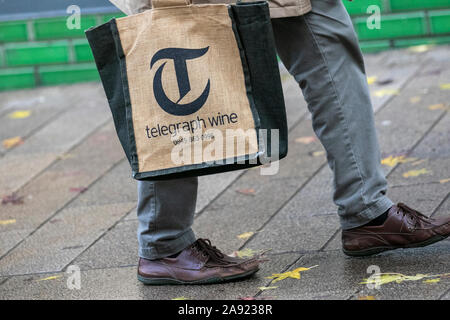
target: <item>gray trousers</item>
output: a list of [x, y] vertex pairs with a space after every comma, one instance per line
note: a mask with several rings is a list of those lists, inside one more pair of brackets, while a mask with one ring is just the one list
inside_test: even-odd
[[[349, 229], [365, 224], [388, 210], [394, 204], [386, 195], [387, 183], [380, 164], [380, 153], [374, 123], [374, 117], [364, 67], [363, 59], [353, 27], [345, 8], [340, 0], [312, 0], [312, 11], [302, 16], [286, 18], [272, 19], [273, 28], [279, 57], [290, 73], [300, 85], [312, 116], [313, 129], [326, 150], [328, 163], [334, 174], [334, 192], [333, 201], [337, 205], [341, 223], [343, 229]], [[138, 234], [140, 256], [149, 259], [156, 259], [171, 255], [185, 248], [196, 240], [191, 227], [195, 210], [198, 178], [188, 178], [168, 181], [146, 182], [138, 182], [138, 203], [137, 212], [139, 221]]]

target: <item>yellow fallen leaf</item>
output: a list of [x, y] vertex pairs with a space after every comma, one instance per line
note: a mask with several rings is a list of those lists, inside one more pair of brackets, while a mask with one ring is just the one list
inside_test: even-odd
[[398, 273], [381, 273], [379, 274], [375, 274], [369, 278], [363, 280], [360, 284], [374, 284], [381, 285], [394, 282], [397, 283], [401, 283], [404, 281], [414, 281], [421, 280], [425, 278], [430, 277], [430, 275], [424, 274], [418, 274], [415, 276], [409, 276]]
[[359, 299], [357, 300], [376, 300], [374, 296], [361, 296], [357, 298]]
[[255, 232], [253, 232], [249, 231], [251, 232], [246, 232], [241, 234], [237, 236], [240, 239], [247, 239], [251, 237], [254, 233]]
[[18, 136], [16, 137], [10, 138], [3, 140], [3, 142], [2, 143], [5, 149], [8, 149], [21, 144], [24, 142], [22, 138]]
[[445, 110], [449, 108], [444, 104], [442, 103], [438, 104], [436, 104], [428, 106], [428, 109], [431, 110]]
[[377, 76], [370, 76], [372, 77], [367, 77], [367, 83], [370, 85], [376, 82], [377, 78]]
[[449, 182], [450, 182], [450, 178], [446, 178], [448, 179], [443, 179], [439, 180], [439, 183], [443, 184]]
[[420, 175], [432, 173], [433, 172], [425, 168], [421, 168], [423, 169], [415, 170], [411, 170], [406, 172], [402, 175], [404, 178], [415, 177]]
[[381, 164], [393, 167], [399, 163], [404, 163], [414, 161], [417, 159], [415, 158], [405, 158], [405, 156], [401, 155], [403, 156], [390, 156], [381, 160]]
[[6, 220], [0, 220], [0, 225], [7, 225], [16, 223], [16, 219], [10, 219]]
[[408, 48], [409, 51], [420, 53], [428, 51], [432, 46], [430, 45], [416, 45], [418, 46], [413, 46]]
[[36, 280], [37, 281], [41, 281], [54, 280], [62, 277], [62, 275], [58, 275], [56, 276], [51, 276], [44, 278]]
[[427, 283], [436, 283], [440, 281], [440, 278], [434, 278], [436, 279], [431, 279], [425, 280], [422, 282]]
[[251, 188], [247, 188], [249, 189], [242, 189], [236, 190], [236, 192], [247, 195], [255, 195], [255, 189]]
[[263, 287], [265, 286], [257, 288], [262, 291], [275, 289], [279, 287], [275, 286]]
[[316, 141], [317, 139], [316, 137], [312, 136], [304, 136], [306, 137], [302, 137], [295, 139], [295, 142], [305, 144], [309, 144]]
[[325, 154], [325, 151], [314, 151], [316, 152], [312, 152], [312, 156], [316, 157], [321, 156]]
[[421, 101], [421, 96], [414, 96], [410, 98], [410, 103], [414, 103], [413, 104], [418, 102]]
[[289, 271], [282, 273], [275, 273], [270, 276], [266, 277], [268, 279], [273, 279], [275, 280], [271, 283], [275, 283], [281, 280], [283, 280], [287, 278], [300, 279], [301, 275], [300, 276], [300, 272], [309, 270], [313, 268], [319, 266], [317, 265], [307, 268], [303, 267], [300, 267], [295, 269], [291, 271]]
[[29, 117], [31, 115], [31, 111], [27, 110], [18, 110], [20, 111], [16, 111], [9, 114], [8, 117], [12, 119], [20, 119]]
[[441, 90], [450, 90], [450, 83], [444, 83], [446, 84], [441, 84], [440, 87]]
[[236, 257], [243, 258], [252, 257], [258, 253], [258, 251], [247, 248], [242, 250], [233, 252], [233, 254], [232, 255]]
[[390, 95], [398, 95], [399, 93], [399, 91], [395, 89], [384, 89], [376, 91], [375, 90], [374, 95], [377, 97], [382, 97]]
[[189, 300], [189, 298], [182, 296], [181, 297], [177, 297], [170, 300]]
[[56, 159], [63, 160], [74, 158], [74, 155], [69, 153], [65, 153], [67, 154], [63, 154], [56, 157], [58, 158]]

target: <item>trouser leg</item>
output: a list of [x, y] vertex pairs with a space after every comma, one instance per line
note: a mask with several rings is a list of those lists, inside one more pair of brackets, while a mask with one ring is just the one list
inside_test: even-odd
[[364, 67], [363, 59], [351, 21], [341, 1], [313, 0], [312, 11], [304, 16], [286, 18], [272, 19], [272, 23], [279, 56], [289, 71], [300, 85], [312, 116], [313, 129], [326, 150], [328, 163], [334, 174], [334, 194], [333, 199], [337, 207], [343, 229], [349, 229], [365, 224], [383, 213], [391, 207], [393, 203], [386, 195], [387, 183], [380, 162], [380, 153], [374, 123], [374, 117]]
[[177, 253], [192, 244], [196, 239], [191, 227], [193, 222], [197, 197], [198, 177], [187, 178], [163, 181], [138, 181], [138, 195], [137, 214], [139, 222], [138, 230], [139, 256], [148, 259], [157, 259]]
[[[195, 236], [191, 228], [193, 221], [195, 210], [197, 195], [198, 177], [191, 178], [161, 181], [138, 181], [138, 195], [137, 214], [139, 223], [137, 232], [139, 247], [139, 256], [148, 259], [157, 259], [174, 254], [184, 249], [195, 241]], [[111, 1], [127, 14], [134, 14], [150, 8], [151, 4], [149, 0], [140, 0], [126, 3], [122, 1], [115, 0]]]

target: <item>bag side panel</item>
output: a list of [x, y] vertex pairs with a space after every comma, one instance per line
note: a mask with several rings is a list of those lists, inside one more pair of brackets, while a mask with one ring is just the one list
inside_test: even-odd
[[[279, 129], [279, 159], [285, 157], [287, 153], [287, 125], [284, 98], [281, 84], [280, 73], [276, 56], [276, 50], [270, 18], [268, 5], [264, 2], [257, 2], [253, 3], [240, 3], [231, 6], [234, 20], [236, 24], [238, 33], [245, 53], [251, 80], [252, 92], [253, 99], [259, 115], [261, 124], [261, 128], [269, 130], [274, 129]], [[271, 144], [270, 134], [268, 131], [267, 144], [267, 156], [271, 158]]]
[[128, 160], [131, 165], [131, 159], [126, 116], [125, 103], [119, 59], [116, 53], [116, 49], [115, 44], [111, 30], [112, 21], [86, 31], [86, 36], [92, 51], [97, 68], [99, 72], [102, 83], [113, 117], [115, 127], [119, 140]]

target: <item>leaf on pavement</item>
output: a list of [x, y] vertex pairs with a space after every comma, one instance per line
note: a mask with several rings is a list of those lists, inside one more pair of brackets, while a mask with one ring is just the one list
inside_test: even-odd
[[404, 178], [415, 177], [425, 174], [428, 174], [433, 172], [425, 168], [421, 168], [423, 169], [415, 170], [411, 170], [404, 173], [402, 175]]
[[277, 282], [288, 278], [299, 279], [301, 278], [300, 272], [306, 271], [318, 266], [319, 265], [314, 265], [316, 266], [308, 267], [309, 268], [301, 267], [297, 268], [291, 271], [289, 271], [282, 273], [274, 273], [270, 276], [265, 278], [271, 279], [274, 279], [272, 283], [274, 283], [273, 284]]
[[417, 274], [414, 276], [410, 276], [399, 273], [381, 273], [373, 275], [369, 278], [363, 280], [360, 284], [372, 284], [381, 285], [391, 283], [401, 283], [405, 281], [415, 281], [422, 280], [427, 278], [431, 278], [431, 280], [441, 277], [442, 275]]
[[0, 220], [0, 225], [7, 225], [16, 223], [16, 219], [10, 219], [6, 220]]
[[409, 102], [413, 104], [419, 102], [420, 102], [422, 98], [420, 97], [422, 96], [414, 96], [412, 97], [411, 97], [409, 101], [411, 101]]
[[358, 297], [358, 300], [375, 300], [377, 299], [373, 296], [362, 296]]
[[18, 136], [10, 138], [3, 140], [3, 142], [2, 143], [5, 149], [9, 149], [16, 146], [21, 144], [24, 142], [22, 138]]
[[255, 189], [251, 188], [246, 188], [248, 189], [242, 189], [236, 190], [236, 192], [246, 195], [253, 195], [251, 196], [255, 195]]
[[418, 45], [409, 47], [408, 50], [413, 52], [420, 53], [428, 51], [428, 50], [433, 46], [424, 44], [422, 45]]
[[275, 298], [273, 297], [257, 297], [249, 296], [246, 296], [242, 297], [238, 297], [239, 300], [272, 300]]
[[370, 85], [376, 82], [377, 78], [376, 76], [370, 76], [372, 77], [367, 77], [367, 83]]
[[62, 275], [59, 275], [55, 276], [51, 276], [44, 278], [35, 280], [38, 281], [42, 281], [53, 280], [58, 279], [62, 277]]
[[240, 239], [247, 239], [251, 237], [255, 232], [249, 231], [251, 232], [246, 232], [241, 234], [237, 236]]
[[242, 300], [256, 300], [258, 299], [252, 296], [246, 296], [244, 297], [240, 297], [237, 299]]
[[381, 164], [393, 167], [399, 163], [404, 163], [414, 161], [418, 159], [416, 158], [407, 158], [404, 156], [392, 156], [392, 155], [388, 157], [381, 160]]
[[310, 155], [314, 157], [318, 157], [324, 155], [325, 153], [325, 151], [313, 151], [315, 152], [311, 152]]
[[275, 286], [271, 286], [267, 287], [264, 286], [257, 288], [262, 291], [275, 289], [279, 287]]
[[309, 144], [314, 142], [318, 139], [314, 136], [306, 136], [304, 137], [300, 137], [295, 139], [295, 142], [305, 144]]
[[440, 104], [436, 104], [428, 106], [428, 109], [431, 110], [446, 110], [448, 109], [448, 105], [447, 107], [444, 103], [438, 103]]
[[448, 179], [443, 179], [439, 180], [439, 183], [443, 184], [449, 182], [450, 182], [450, 178], [446, 178]]
[[89, 189], [85, 187], [73, 187], [69, 189], [70, 192], [74, 192], [83, 193], [87, 190]]
[[13, 112], [8, 115], [9, 118], [14, 119], [21, 119], [29, 117], [31, 115], [31, 111], [29, 110], [20, 110]]
[[23, 203], [23, 196], [19, 196], [15, 193], [13, 193], [13, 194], [2, 197], [2, 205], [5, 205], [10, 203], [14, 205], [24, 204]]
[[232, 256], [242, 258], [249, 258], [254, 256], [259, 253], [259, 250], [255, 250], [248, 248], [245, 249], [237, 251], [235, 251], [230, 255]]
[[431, 279], [425, 280], [422, 282], [427, 283], [436, 283], [440, 281], [440, 278], [434, 278], [436, 279]]
[[67, 154], [64, 154], [57, 156], [57, 159], [60, 160], [64, 160], [74, 158], [74, 155], [69, 153], [65, 153]]
[[383, 90], [378, 90], [373, 93], [375, 97], [381, 97], [393, 95], [398, 95], [399, 93], [399, 91], [395, 89], [381, 89]]

